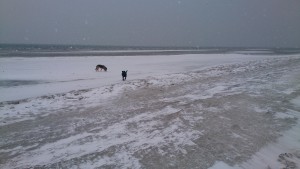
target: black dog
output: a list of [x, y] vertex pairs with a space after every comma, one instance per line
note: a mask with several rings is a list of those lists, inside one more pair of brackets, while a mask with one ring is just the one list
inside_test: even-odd
[[102, 70], [107, 71], [107, 67], [103, 65], [97, 65], [95, 69], [97, 71], [99, 71], [99, 69]]
[[126, 80], [127, 76], [127, 69], [126, 71], [122, 71], [122, 77], [123, 81]]

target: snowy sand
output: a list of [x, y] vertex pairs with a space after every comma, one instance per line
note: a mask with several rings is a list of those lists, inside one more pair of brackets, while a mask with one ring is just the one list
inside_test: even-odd
[[[14, 86], [5, 87], [4, 85], [0, 86], [0, 101], [5, 101], [28, 98], [57, 93], [67, 92], [73, 90], [95, 88], [113, 84], [120, 83], [121, 75], [121, 70], [129, 70], [129, 80], [138, 79], [143, 79], [149, 76], [158, 76], [172, 73], [193, 71], [203, 69], [207, 67], [220, 64], [233, 63], [243, 61], [266, 58], [269, 56], [249, 56], [237, 54], [212, 54], [208, 55], [200, 54], [197, 55], [146, 56], [136, 56], [92, 57], [36, 57], [28, 58], [22, 57], [4, 58], [0, 58], [0, 70], [1, 74], [0, 79], [0, 84], [6, 83], [8, 84], [12, 83], [16, 85]], [[104, 73], [95, 72], [95, 66], [98, 64], [103, 64], [108, 67], [108, 71]], [[20, 83], [28, 83], [28, 85], [22, 86], [17, 85], [18, 81]]]
[[[25, 58], [0, 58], [1, 67], [0, 106], [0, 168], [98, 168], [214, 168], [300, 168], [300, 119], [300, 55], [279, 56], [231, 54], [198, 54], [196, 55], [89, 57]], [[108, 68], [108, 72], [94, 72], [95, 64], [105, 64]], [[128, 81], [121, 81], [121, 70], [128, 70]]]

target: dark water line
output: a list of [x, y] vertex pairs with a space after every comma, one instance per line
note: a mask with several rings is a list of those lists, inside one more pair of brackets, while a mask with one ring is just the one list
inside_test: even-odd
[[[160, 55], [171, 55], [194, 54], [216, 54], [227, 53], [242, 52], [242, 54], [256, 54], [265, 55], [288, 54], [293, 54], [300, 53], [300, 48], [252, 48], [230, 47], [171, 47], [147, 47], [139, 46], [141, 47], [133, 46], [86, 46], [74, 45], [76, 46], [68, 45], [39, 45], [5, 44], [0, 44], [0, 57], [41, 57], [80, 56], [137, 56]], [[255, 51], [255, 53], [252, 52]]]

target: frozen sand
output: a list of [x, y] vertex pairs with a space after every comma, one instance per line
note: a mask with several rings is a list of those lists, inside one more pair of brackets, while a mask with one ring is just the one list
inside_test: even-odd
[[[92, 88], [95, 81], [99, 82], [100, 87], [87, 90], [79, 90], [61, 94], [53, 94], [41, 97], [22, 100], [19, 104], [7, 103], [1, 105], [0, 134], [0, 168], [22, 168], [38, 166], [44, 168], [94, 168], [98, 167], [107, 168], [214, 168], [282, 168], [287, 164], [299, 166], [299, 157], [297, 153], [300, 148], [298, 131], [299, 127], [298, 117], [299, 111], [299, 80], [300, 60], [298, 56], [289, 57], [228, 55], [226, 64], [211, 58], [227, 59], [222, 55], [209, 55], [200, 59], [195, 55], [190, 55], [186, 58], [177, 56], [173, 59], [165, 58], [161, 62], [144, 57], [140, 60], [135, 59], [123, 61], [135, 68], [129, 76], [129, 81], [121, 82], [119, 70], [115, 71], [116, 75], [112, 75], [106, 78], [110, 84], [106, 84], [99, 79], [90, 81], [83, 80], [88, 88]], [[74, 83], [72, 79], [84, 76], [92, 72], [94, 67], [93, 58], [88, 58], [90, 65], [86, 73], [79, 74], [85, 69], [77, 70], [74, 77], [70, 76], [70, 84]], [[69, 67], [65, 66], [65, 70], [48, 80], [58, 81], [62, 78], [68, 77]], [[79, 66], [82, 60], [77, 58], [69, 58], [69, 62]], [[109, 72], [102, 72], [90, 76], [106, 76]], [[61, 83], [51, 83], [49, 88], [54, 88]], [[35, 96], [21, 93], [23, 98]], [[75, 86], [67, 90], [78, 89], [82, 86]], [[117, 78], [115, 83], [112, 78]], [[35, 63], [36, 59], [29, 64]], [[43, 95], [47, 93], [38, 93]]]

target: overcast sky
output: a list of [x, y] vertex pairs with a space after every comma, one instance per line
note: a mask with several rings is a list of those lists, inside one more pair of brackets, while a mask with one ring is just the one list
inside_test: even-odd
[[273, 47], [300, 47], [300, 0], [0, 0], [0, 43], [62, 44], [118, 45], [159, 46], [198, 46], [202, 47], [213, 46]]

